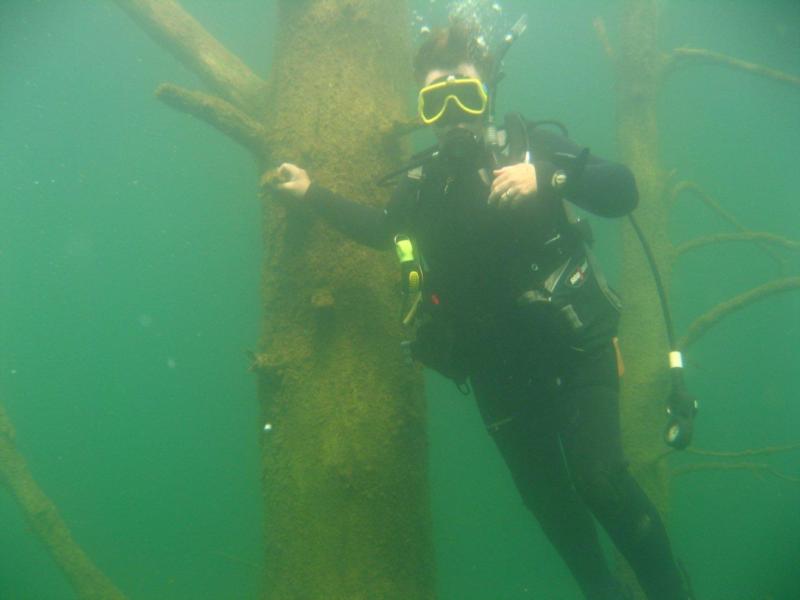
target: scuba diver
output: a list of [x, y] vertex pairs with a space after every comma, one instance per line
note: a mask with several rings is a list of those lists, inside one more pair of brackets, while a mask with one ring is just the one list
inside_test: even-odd
[[509, 114], [500, 130], [489, 125], [496, 62], [476, 50], [473, 31], [463, 24], [455, 23], [431, 34], [416, 54], [414, 69], [419, 86], [419, 117], [436, 134], [438, 145], [405, 170], [385, 210], [358, 204], [312, 182], [307, 172], [295, 164], [281, 164], [275, 189], [290, 203], [303, 204], [353, 240], [377, 249], [396, 249], [401, 262], [406, 298], [405, 323], [415, 326], [415, 339], [406, 346], [414, 359], [454, 380], [464, 391], [471, 387], [486, 427], [501, 454], [525, 505], [530, 509], [589, 600], [622, 600], [629, 597], [610, 569], [599, 542], [593, 517], [603, 526], [632, 569], [650, 600], [685, 600], [689, 598], [658, 511], [629, 472], [622, 448], [618, 404], [621, 361], [616, 340], [620, 303], [601, 273], [591, 249], [591, 233], [583, 222], [572, 217], [567, 202], [603, 217], [622, 217], [637, 207], [638, 195], [634, 177], [626, 166], [594, 156], [558, 132]]

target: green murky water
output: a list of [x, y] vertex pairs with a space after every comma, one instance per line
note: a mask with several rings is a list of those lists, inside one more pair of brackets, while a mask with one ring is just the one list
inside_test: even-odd
[[[258, 174], [247, 153], [212, 130], [155, 102], [152, 91], [164, 80], [195, 88], [201, 84], [109, 2], [3, 0], [0, 11], [0, 397], [17, 429], [17, 447], [85, 550], [131, 599], [256, 598], [261, 588], [262, 528], [257, 405], [244, 351], [256, 345], [260, 314], [261, 222], [255, 186]], [[578, 599], [577, 588], [519, 500], [473, 406], [443, 380], [430, 375], [431, 470], [440, 600]], [[797, 176], [797, 142], [800, 137], [800, 89], [728, 69], [698, 66], [674, 74], [662, 98], [663, 157], [679, 177], [696, 180], [752, 229], [800, 239], [800, 180]], [[707, 471], [676, 479], [669, 524], [675, 550], [690, 569], [700, 600], [796, 600], [800, 595], [800, 484], [764, 471]], [[695, 443], [707, 449], [739, 450], [800, 442], [799, 396], [800, 294], [796, 291], [764, 301], [730, 317], [692, 349], [688, 382], [702, 403]], [[601, 155], [615, 157], [612, 72], [592, 28], [592, 17], [604, 16], [613, 40], [620, 8], [617, 2], [507, 1], [506, 11], [530, 16], [529, 32], [509, 56], [500, 109], [566, 121], [574, 138]], [[800, 5], [793, 1], [717, 1], [664, 1], [663, 47], [704, 47], [800, 75]], [[672, 300], [679, 331], [716, 303], [779, 275], [772, 260], [750, 245], [700, 251], [677, 266]], [[10, 493], [0, 491], [0, 599], [72, 599], [64, 578], [26, 524]], [[269, 69], [276, 16], [274, 2], [186, 0], [182, 3], [218, 38], [260, 73]], [[715, 216], [689, 201], [675, 209], [671, 228], [676, 241], [725, 229]], [[617, 222], [596, 223], [602, 257], [612, 275], [618, 270]], [[788, 477], [800, 478], [800, 450], [749, 459]], [[797, 255], [787, 261], [785, 274], [798, 274]]]

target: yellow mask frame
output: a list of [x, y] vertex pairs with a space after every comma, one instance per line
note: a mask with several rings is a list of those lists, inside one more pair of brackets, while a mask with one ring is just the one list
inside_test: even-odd
[[[476, 78], [457, 78], [450, 76], [446, 80], [433, 83], [422, 88], [418, 96], [418, 113], [420, 118], [425, 125], [436, 123], [445, 113], [449, 105], [453, 103], [466, 114], [477, 116], [484, 114], [488, 105], [488, 94], [482, 81]], [[473, 99], [479, 101], [474, 104], [465, 102], [467, 93], [475, 95]], [[434, 104], [433, 110], [431, 110], [430, 104]]]

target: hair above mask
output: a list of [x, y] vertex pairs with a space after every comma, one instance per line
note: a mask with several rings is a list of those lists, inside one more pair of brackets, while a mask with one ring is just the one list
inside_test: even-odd
[[474, 65], [483, 80], [487, 78], [491, 65], [489, 58], [476, 44], [476, 35], [474, 29], [464, 22], [455, 22], [445, 28], [434, 30], [419, 48], [416, 54], [413, 65], [415, 79], [421, 86], [427, 74], [436, 69], [453, 70], [462, 64], [467, 63]]

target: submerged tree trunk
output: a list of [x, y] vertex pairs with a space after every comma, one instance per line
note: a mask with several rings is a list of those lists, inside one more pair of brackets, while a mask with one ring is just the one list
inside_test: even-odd
[[[666, 520], [669, 496], [669, 474], [666, 462], [656, 460], [666, 449], [662, 434], [666, 421], [665, 408], [669, 384], [666, 357], [668, 347], [663, 318], [652, 274], [641, 245], [632, 228], [626, 224], [623, 235], [623, 261], [621, 287], [626, 306], [621, 325], [620, 335], [626, 366], [620, 402], [624, 447], [634, 475]], [[659, 131], [657, 113], [657, 100], [662, 78], [662, 57], [657, 47], [658, 9], [656, 0], [625, 0], [616, 69], [618, 143], [622, 159], [635, 173], [641, 198], [636, 217], [651, 246], [666, 285], [669, 281], [672, 249], [667, 230], [667, 207], [662, 204], [666, 174], [659, 156]], [[633, 573], [625, 568], [624, 573], [629, 585], [635, 586]]]
[[[268, 194], [265, 203], [264, 320], [260, 347], [253, 360], [263, 417], [263, 478], [265, 498], [267, 597], [271, 600], [425, 599], [434, 597], [432, 550], [428, 494], [424, 395], [420, 371], [405, 364], [400, 348], [395, 257], [358, 246], [316, 219], [297, 201], [290, 206]], [[381, 131], [405, 116], [411, 83], [407, 3], [395, 0], [279, 0], [276, 54], [269, 82], [262, 81], [197, 23], [175, 0], [115, 0], [151, 36], [199, 76], [215, 95], [186, 90], [168, 83], [158, 89], [160, 100], [210, 123], [251, 151], [262, 171], [289, 160], [308, 170], [313, 180], [359, 202], [380, 205], [387, 201], [385, 192], [374, 185], [375, 177], [402, 162], [403, 147], [384, 141]]]
[[[395, 257], [355, 245], [326, 225], [272, 203], [265, 207], [266, 248], [264, 325], [259, 394], [268, 431], [264, 433], [263, 447], [266, 500], [268, 595], [269, 599], [425, 599], [434, 596], [427, 479], [424, 397], [419, 373], [406, 366], [400, 353]], [[410, 76], [406, 4], [395, 0], [299, 2], [288, 0], [280, 3], [280, 31], [273, 71], [274, 95], [267, 110], [273, 161], [295, 161], [310, 171], [312, 179], [358, 201], [378, 205], [386, 201], [385, 193], [374, 185], [374, 178], [402, 161], [400, 146], [386, 145], [379, 132], [406, 113]]]
[[[639, 241], [630, 227], [626, 227], [623, 236], [622, 292], [627, 304], [621, 327], [621, 336], [628, 365], [623, 383], [621, 404], [626, 450], [638, 479], [661, 511], [667, 508], [668, 482], [665, 465], [656, 461], [657, 456], [664, 453], [663, 428], [666, 423], [666, 395], [669, 389], [666, 356], [668, 346], [662, 313], [652, 274]], [[663, 56], [657, 49], [658, 2], [654, 0], [627, 0], [624, 5], [617, 69], [618, 142], [623, 161], [635, 172], [641, 201], [635, 214], [652, 247], [664, 280], [668, 285], [673, 251], [667, 232], [668, 211], [663, 201], [666, 173], [659, 156], [659, 131], [657, 115], [657, 100], [663, 74]]]
[[[750, 231], [720, 203], [691, 181], [672, 181], [663, 168], [659, 154], [659, 131], [658, 106], [659, 94], [669, 75], [681, 66], [695, 64], [723, 66], [785, 85], [800, 87], [800, 77], [772, 68], [701, 48], [676, 48], [666, 52], [659, 49], [660, 0], [623, 0], [618, 47], [613, 48], [601, 19], [594, 20], [598, 35], [616, 68], [618, 142], [623, 159], [635, 172], [640, 191], [640, 206], [635, 215], [653, 250], [664, 284], [668, 288], [675, 259], [697, 248], [729, 242], [749, 243], [775, 261], [776, 271], [772, 279], [724, 301], [696, 318], [677, 342], [678, 349], [683, 351], [728, 315], [777, 294], [800, 289], [800, 277], [788, 276], [786, 257], [778, 250], [793, 251], [800, 247], [800, 242], [773, 233]], [[664, 516], [668, 508], [670, 477], [663, 429], [667, 421], [665, 413], [667, 396], [671, 390], [666, 354], [668, 347], [666, 332], [653, 277], [634, 231], [627, 227], [623, 235], [622, 290], [628, 305], [621, 325], [621, 340], [629, 364], [622, 388], [621, 407], [625, 446], [635, 475]], [[703, 236], [674, 247], [668, 237], [669, 217], [673, 202], [683, 194], [692, 196], [717, 216], [727, 232]], [[721, 462], [683, 466], [683, 472], [704, 468], [762, 470], [782, 476], [767, 465]], [[715, 452], [692, 450], [695, 455], [734, 458], [785, 451], [797, 445], [788, 445], [740, 452]], [[628, 581], [633, 584], [633, 574], [627, 570]]]

